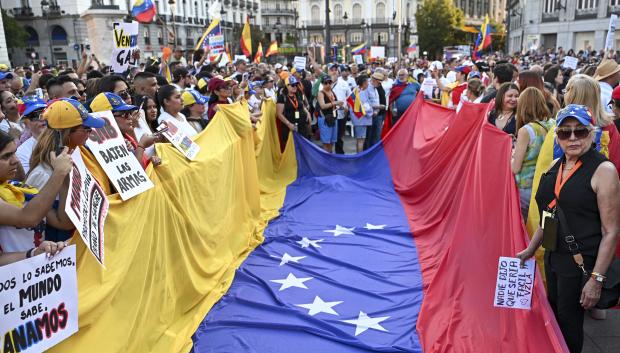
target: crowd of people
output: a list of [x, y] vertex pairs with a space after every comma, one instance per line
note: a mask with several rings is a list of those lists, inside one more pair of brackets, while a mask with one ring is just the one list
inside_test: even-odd
[[[396, 62], [376, 60], [366, 64], [328, 62], [323, 65], [309, 53], [306, 67], [296, 67], [291, 63], [252, 63], [242, 60], [224, 65], [207, 51], [199, 50], [188, 56], [181, 50], [175, 50], [168, 63], [152, 57], [121, 75], [112, 73], [92, 56], [84, 54], [79, 67], [1, 67], [0, 80], [0, 265], [43, 253], [53, 254], [65, 247], [73, 232], [73, 226], [64, 212], [72, 152], [78, 148], [82, 154], [90, 153], [85, 144], [92, 129], [103, 127], [104, 121], [91, 113], [111, 110], [128, 148], [144, 167], [161, 163], [153, 146], [164, 141], [159, 126], [171, 120], [186, 136], [193, 137], [209, 126], [221, 105], [244, 101], [252, 126], [261, 123], [263, 103], [271, 99], [276, 105], [277, 126], [282, 149], [292, 130], [313, 141], [329, 153], [344, 154], [347, 129], [355, 142], [355, 152], [362, 152], [379, 142], [383, 133], [396, 124], [418, 96], [459, 112], [465, 104], [490, 103], [487, 122], [513, 139], [512, 169], [519, 192], [523, 219], [527, 220], [531, 199], [535, 199], [542, 221], [528, 248], [516, 255], [524, 260], [530, 258], [542, 243], [546, 250], [545, 267], [549, 300], [572, 353], [582, 351], [584, 312], [596, 305], [608, 269], [615, 255], [620, 227], [620, 184], [617, 171], [620, 161], [620, 150], [612, 147], [620, 143], [620, 67], [614, 58], [590, 51], [564, 53], [562, 49], [509, 57], [491, 55], [479, 60], [463, 57], [435, 60], [403, 58]], [[537, 193], [533, 194], [538, 159], [550, 134], [554, 140], [554, 162], [545, 167]], [[578, 57], [577, 69], [562, 66], [566, 56]], [[549, 219], [558, 221], [556, 233], [543, 229]], [[575, 260], [575, 247], [582, 258], [581, 264]], [[114, 192], [113, 186], [105, 185], [107, 191]]]

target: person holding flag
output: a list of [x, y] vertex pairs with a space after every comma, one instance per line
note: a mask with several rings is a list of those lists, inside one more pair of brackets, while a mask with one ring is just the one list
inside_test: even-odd
[[368, 128], [372, 125], [373, 111], [370, 100], [368, 89], [369, 86], [368, 77], [364, 74], [357, 77], [356, 82], [358, 87], [354, 90], [353, 94], [346, 100], [350, 108], [350, 114], [352, 123], [354, 127], [354, 135], [356, 139], [356, 150], [358, 154], [363, 151], [366, 136]]
[[491, 46], [491, 26], [489, 20], [488, 15], [486, 15], [480, 31], [478, 34], [474, 48], [473, 57], [474, 60], [480, 60], [483, 50]]
[[157, 10], [155, 5], [152, 0], [136, 0], [133, 5], [131, 12], [133, 17], [140, 23], [151, 23], [157, 14]]

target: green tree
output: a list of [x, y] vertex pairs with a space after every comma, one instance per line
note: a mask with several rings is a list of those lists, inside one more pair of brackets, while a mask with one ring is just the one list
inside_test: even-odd
[[29, 33], [12, 17], [7, 15], [5, 10], [2, 10], [2, 17], [7, 47], [12, 48], [25, 47], [27, 43], [26, 43], [29, 37]]
[[461, 35], [458, 30], [463, 24], [463, 15], [462, 11], [454, 6], [452, 0], [425, 0], [415, 14], [416, 19], [419, 45], [421, 51], [427, 51], [431, 58], [436, 58], [441, 56], [444, 46], [451, 46], [459, 43]]
[[495, 21], [494, 19], [490, 19], [489, 23], [490, 22], [492, 34], [492, 45], [493, 51], [504, 51], [506, 42], [506, 28], [504, 24], [500, 22]]

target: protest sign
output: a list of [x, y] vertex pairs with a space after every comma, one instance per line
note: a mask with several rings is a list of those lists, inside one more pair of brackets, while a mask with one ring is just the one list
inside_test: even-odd
[[76, 248], [73, 244], [50, 258], [43, 254], [11, 264], [0, 267], [0, 349], [4, 352], [41, 352], [52, 347], [78, 331], [78, 316], [76, 264]]
[[373, 58], [384, 58], [385, 56], [385, 47], [381, 46], [371, 46], [370, 51], [370, 57]]
[[103, 190], [97, 181], [86, 167], [80, 153], [80, 149], [76, 149], [72, 155], [73, 163], [73, 167], [70, 173], [70, 182], [65, 210], [69, 218], [75, 226], [85, 244], [90, 251], [101, 265], [104, 265], [104, 225], [109, 207], [108, 201]]
[[387, 59], [387, 63], [392, 63], [392, 64], [397, 62], [398, 60], [398, 58], [396, 57], [388, 57]]
[[522, 269], [519, 258], [500, 257], [499, 262], [494, 301], [494, 306], [497, 307], [521, 309], [531, 309], [531, 302], [532, 292], [534, 285], [534, 279], [535, 259], [526, 260]]
[[434, 89], [437, 85], [437, 84], [435, 79], [428, 78], [424, 80], [421, 88], [426, 98], [432, 98]]
[[219, 54], [225, 52], [225, 49], [224, 36], [220, 33], [208, 37], [208, 44], [209, 54], [212, 59], [215, 60]]
[[570, 56], [566, 56], [565, 58], [564, 56], [564, 61], [562, 67], [567, 68], [576, 69], [578, 64], [578, 59], [575, 57]]
[[157, 129], [158, 131], [162, 131], [163, 136], [171, 142], [184, 156], [190, 160], [194, 160], [196, 156], [200, 151], [200, 147], [194, 142], [177, 127], [172, 121], [168, 120], [163, 122]]
[[606, 36], [605, 50], [614, 48], [614, 44], [615, 32], [617, 21], [618, 16], [616, 14], [612, 14], [610, 18], [608, 30], [607, 37]]
[[354, 60], [356, 64], [360, 65], [364, 63], [363, 58], [363, 56], [358, 54], [359, 55], [353, 55]]
[[138, 38], [138, 22], [134, 21], [130, 23], [122, 22], [113, 24], [113, 41], [114, 47], [111, 60], [111, 65], [113, 72], [121, 73], [127, 70], [131, 64], [131, 66], [136, 66], [136, 61], [133, 56], [135, 51], [137, 50]]
[[248, 62], [248, 60], [246, 56], [244, 55], [236, 55], [235, 54], [233, 63], [235, 63], [239, 60], [243, 60], [247, 62]]
[[301, 70], [305, 69], [307, 61], [307, 58], [303, 56], [295, 56], [294, 59], [294, 68], [298, 69], [296, 70]]
[[106, 121], [106, 125], [98, 129], [94, 129], [90, 135], [86, 145], [91, 151], [120, 195], [123, 201], [148, 190], [154, 186], [134, 154], [129, 150], [127, 145], [113, 116], [111, 111], [105, 111], [91, 114], [101, 118]]

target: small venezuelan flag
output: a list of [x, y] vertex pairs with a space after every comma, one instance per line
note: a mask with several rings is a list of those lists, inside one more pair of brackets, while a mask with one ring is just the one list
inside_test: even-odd
[[156, 9], [155, 5], [152, 0], [136, 0], [132, 8], [132, 16], [139, 22], [144, 23], [148, 23], [152, 22], [156, 14]]
[[366, 51], [366, 42], [363, 43], [351, 49], [352, 56], [353, 55], [357, 55], [364, 54]]
[[353, 111], [353, 112], [357, 118], [362, 118], [365, 114], [366, 116], [365, 110], [361, 101], [360, 96], [359, 88], [356, 88], [352, 94], [347, 98], [347, 102]]

